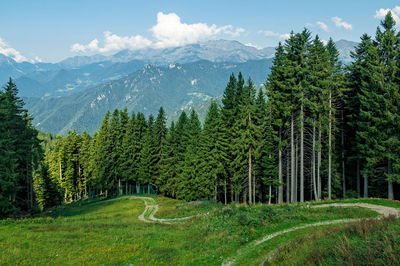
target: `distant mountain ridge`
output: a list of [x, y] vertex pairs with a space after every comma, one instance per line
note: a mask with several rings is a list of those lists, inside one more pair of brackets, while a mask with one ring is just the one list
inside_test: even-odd
[[[8, 57], [0, 54], [0, 79], [5, 83], [11, 75], [20, 90], [20, 94], [26, 100], [28, 109], [34, 115], [34, 124], [40, 129], [54, 133], [63, 134], [75, 127], [80, 132], [85, 129], [92, 133], [99, 125], [106, 111], [126, 107], [131, 112], [142, 112], [147, 115], [156, 113], [160, 106], [164, 107], [172, 120], [181, 110], [189, 110], [194, 106], [204, 113], [211, 98], [220, 96], [223, 92], [229, 75], [241, 71], [246, 77], [250, 76], [256, 84], [264, 83], [270, 68], [276, 48], [270, 47], [259, 49], [235, 41], [215, 40], [201, 43], [166, 49], [153, 49], [149, 48], [135, 51], [124, 50], [112, 55], [75, 56], [54, 64], [50, 63], [34, 63], [25, 62], [19, 63]], [[341, 40], [336, 43], [342, 61], [349, 62], [352, 49], [358, 43]]]
[[107, 110], [120, 109], [127, 107], [129, 112], [141, 112], [147, 115], [156, 113], [161, 105], [163, 106], [167, 114], [171, 114], [178, 110], [197, 105], [212, 98], [222, 94], [231, 73], [237, 74], [240, 70], [246, 79], [250, 76], [255, 84], [264, 83], [272, 63], [272, 59], [265, 59], [261, 60], [254, 60], [242, 63], [217, 63], [204, 60], [185, 64], [172, 64], [168, 67], [147, 65], [141, 69], [120, 79], [113, 81], [66, 96], [60, 97], [39, 98], [31, 97], [24, 98], [27, 107], [34, 118], [34, 125], [41, 130], [59, 134], [64, 134], [75, 127], [79, 133], [85, 129], [91, 133], [97, 130]]
[[[11, 58], [0, 54], [0, 79], [4, 84], [10, 76], [15, 80], [19, 87], [22, 96], [31, 97], [45, 97], [69, 95], [78, 91], [120, 78], [141, 68], [147, 64], [159, 66], [165, 66], [176, 63], [184, 64], [204, 60], [215, 62], [242, 62], [272, 58], [274, 54], [275, 48], [270, 46], [260, 50], [237, 41], [219, 40], [213, 40], [196, 44], [191, 44], [179, 47], [160, 49], [147, 48], [134, 51], [124, 50], [109, 56], [100, 55], [71, 57], [57, 63], [42, 63], [16, 62]], [[343, 40], [336, 42], [342, 60], [346, 62], [350, 61], [350, 52], [357, 43]]]

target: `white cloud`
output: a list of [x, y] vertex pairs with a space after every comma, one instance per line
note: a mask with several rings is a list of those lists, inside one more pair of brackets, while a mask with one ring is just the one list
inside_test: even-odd
[[17, 62], [30, 61], [25, 57], [18, 51], [11, 47], [6, 43], [4, 39], [0, 38], [0, 54], [10, 57]]
[[377, 10], [375, 16], [374, 14], [374, 18], [380, 19], [384, 18], [389, 11], [391, 11], [391, 13], [397, 25], [399, 25], [400, 23], [400, 6], [396, 6], [392, 9], [386, 8], [388, 9], [380, 8], [381, 9]]
[[267, 37], [275, 37], [281, 39], [287, 39], [291, 36], [289, 35], [291, 34], [285, 33], [284, 34], [271, 31], [267, 30], [260, 30], [259, 33], [262, 34]]
[[104, 53], [112, 51], [117, 51], [125, 49], [135, 50], [143, 48], [151, 45], [153, 42], [144, 37], [140, 35], [132, 36], [120, 36], [113, 34], [109, 31], [107, 31], [102, 34], [104, 34], [104, 46], [102, 47], [99, 46], [99, 42], [97, 39], [93, 39], [92, 41], [85, 45], [76, 43], [71, 46], [71, 51], [76, 52], [97, 52]]
[[255, 44], [248, 42], [250, 43], [245, 43], [246, 46], [253, 47], [259, 50], [263, 49], [262, 48], [261, 46]]
[[190, 24], [182, 23], [180, 17], [174, 13], [165, 14], [160, 11], [157, 15], [157, 24], [153, 26], [150, 30], [156, 40], [155, 47], [158, 48], [181, 46], [186, 44], [193, 43], [222, 34], [229, 35], [233, 37], [237, 37], [244, 32], [244, 28], [235, 28], [231, 25], [219, 26], [213, 24], [210, 26], [204, 23], [200, 23]]
[[328, 31], [328, 27], [324, 22], [318, 21], [316, 23], [322, 30], [327, 31]]
[[44, 61], [39, 57], [37, 56], [36, 55], [32, 61], [35, 62], [39, 62], [39, 63]]
[[196, 42], [214, 37], [218, 35], [228, 35], [232, 37], [237, 37], [242, 33], [246, 31], [242, 28], [238, 27], [236, 28], [231, 25], [218, 26], [214, 24], [210, 25], [203, 23], [188, 24], [182, 23], [180, 17], [174, 13], [165, 14], [162, 12], [157, 13], [157, 24], [150, 28], [149, 30], [152, 34], [153, 40], [148, 39], [140, 35], [130, 36], [119, 36], [108, 31], [104, 32], [103, 47], [99, 47], [99, 39], [94, 39], [87, 44], [74, 43], [71, 47], [71, 51], [76, 52], [95, 52], [104, 53], [113, 51], [117, 51], [125, 49], [135, 50], [147, 47], [162, 48], [180, 46]]
[[343, 21], [341, 18], [337, 17], [332, 17], [331, 19], [333, 23], [337, 26], [335, 27], [342, 27], [346, 30], [352, 30], [352, 25], [347, 22]]

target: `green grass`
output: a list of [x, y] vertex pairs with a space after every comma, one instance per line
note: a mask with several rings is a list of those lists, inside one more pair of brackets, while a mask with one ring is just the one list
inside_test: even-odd
[[389, 217], [382, 220], [365, 220], [342, 226], [331, 227], [299, 237], [296, 241], [281, 247], [278, 256], [270, 263], [274, 265], [399, 265], [400, 253], [400, 239], [399, 235], [400, 229], [400, 220], [393, 217]]
[[221, 207], [221, 204], [213, 201], [205, 201], [183, 202], [175, 199], [167, 198], [163, 198], [163, 200], [159, 202], [159, 209], [155, 216], [159, 218], [177, 218], [191, 216], [196, 215], [202, 213], [206, 213], [217, 207]]
[[[144, 223], [137, 218], [144, 210], [143, 200], [130, 200], [126, 196], [112, 201], [97, 199], [90, 201], [83, 201], [60, 207], [41, 217], [16, 220], [9, 219], [0, 221], [0, 264], [62, 264], [109, 265], [113, 264], [158, 265], [220, 265], [223, 260], [236, 254], [237, 249], [244, 247], [253, 240], [259, 239], [268, 234], [298, 225], [328, 220], [347, 218], [373, 217], [377, 214], [364, 208], [319, 208], [315, 209], [303, 208], [302, 204], [277, 206], [257, 205], [252, 207], [231, 205], [225, 206], [208, 201], [191, 203], [185, 203], [163, 197], [154, 197], [161, 207], [155, 216], [159, 218], [172, 218], [209, 212], [209, 216], [201, 216], [193, 219], [184, 224], [168, 225], [153, 223]], [[285, 243], [297, 237], [301, 232], [292, 232], [265, 243], [239, 258], [238, 262], [254, 263], [265, 255], [270, 248]]]
[[380, 205], [389, 207], [400, 208], [400, 201], [383, 199], [375, 198], [362, 198], [358, 199], [354, 199], [336, 200], [328, 200], [316, 202], [311, 202], [311, 204], [315, 205], [333, 203], [366, 203]]

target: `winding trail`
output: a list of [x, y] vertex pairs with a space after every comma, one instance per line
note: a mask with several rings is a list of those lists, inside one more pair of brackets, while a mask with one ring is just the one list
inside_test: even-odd
[[206, 215], [209, 213], [204, 213], [191, 216], [184, 217], [178, 218], [166, 218], [162, 219], [154, 217], [155, 213], [159, 210], [159, 206], [154, 199], [150, 197], [145, 197], [133, 196], [129, 198], [132, 199], [139, 199], [144, 201], [145, 205], [145, 210], [139, 215], [138, 219], [144, 222], [151, 223], [155, 222], [165, 224], [180, 224], [192, 218], [200, 216]]
[[[347, 219], [341, 219], [325, 221], [308, 224], [297, 226], [269, 234], [263, 237], [262, 239], [253, 241], [244, 247], [238, 250], [234, 256], [225, 260], [221, 265], [225, 266], [233, 265], [236, 261], [236, 258], [245, 252], [250, 250], [278, 236], [291, 232], [310, 227], [315, 227], [325, 225], [342, 224], [359, 221], [368, 218], [351, 218]], [[143, 200], [145, 204], [145, 209], [138, 217], [138, 219], [144, 222], [149, 223], [174, 224], [181, 224], [192, 218], [207, 215], [210, 213], [203, 213], [191, 216], [176, 218], [165, 218], [163, 219], [154, 217], [159, 208], [159, 206], [153, 198], [141, 196], [132, 196], [128, 199], [136, 199]], [[400, 209], [385, 206], [366, 203], [330, 203], [332, 204], [309, 205], [308, 208], [340, 207], [358, 207], [367, 208], [380, 214], [380, 216], [374, 219], [382, 219], [383, 217], [394, 216], [397, 218], [400, 216]], [[278, 249], [277, 248], [267, 253], [261, 264], [262, 265], [267, 261], [272, 260], [277, 253]], [[109, 201], [117, 200], [116, 198]]]
[[[270, 234], [266, 235], [262, 239], [254, 241], [248, 245], [241, 249], [236, 252], [236, 256], [226, 259], [221, 265], [225, 266], [231, 265], [235, 263], [235, 257], [240, 256], [244, 251], [255, 247], [278, 236], [294, 231], [310, 227], [314, 227], [323, 225], [340, 224], [348, 223], [363, 220], [361, 219], [337, 219], [339, 220], [334, 220], [319, 222], [297, 226]], [[311, 204], [310, 208], [337, 207], [361, 207], [370, 209], [382, 215], [375, 219], [380, 219], [392, 215], [396, 217], [400, 217], [400, 210], [392, 207], [388, 207], [380, 205], [371, 204], [365, 203], [334, 203], [330, 204], [312, 205]], [[262, 264], [267, 261], [269, 261], [274, 257], [278, 250], [276, 249], [269, 252], [264, 259]]]

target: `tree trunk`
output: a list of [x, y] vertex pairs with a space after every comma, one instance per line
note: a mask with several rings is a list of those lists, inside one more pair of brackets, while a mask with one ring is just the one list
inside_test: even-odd
[[298, 153], [299, 150], [298, 145], [298, 138], [296, 138], [295, 153], [295, 179], [294, 194], [294, 198], [296, 203], [298, 199], [298, 156], [299, 158]]
[[214, 199], [216, 202], [217, 198], [217, 186], [215, 183], [214, 190]]
[[368, 198], [368, 177], [365, 173], [364, 176], [364, 198]]
[[357, 160], [356, 171], [357, 171], [356, 173], [357, 177], [356, 175], [357, 183], [357, 192], [360, 197], [361, 195], [361, 186], [360, 182], [361, 184], [360, 177], [360, 162], [358, 158]]
[[233, 202], [237, 199], [234, 199], [234, 192], [233, 187], [231, 182], [230, 187], [231, 191], [230, 189], [231, 194], [230, 192], [231, 196], [231, 202]]
[[256, 192], [256, 183], [255, 174], [253, 170], [253, 180], [252, 178], [253, 182], [253, 204], [257, 203], [256, 202], [255, 198]]
[[283, 185], [282, 168], [282, 158], [281, 141], [281, 130], [279, 130], [279, 139], [278, 156], [278, 171], [279, 185], [278, 198], [278, 202], [279, 204], [283, 203]]
[[319, 142], [320, 146], [318, 151], [317, 154], [318, 157], [317, 162], [317, 171], [318, 189], [318, 197], [319, 201], [321, 199], [322, 191], [322, 185], [320, 173], [321, 162], [322, 152], [322, 136], [321, 129], [321, 125], [320, 123], [319, 136]]
[[288, 148], [286, 154], [287, 152], [286, 165], [287, 166], [286, 173], [286, 202], [289, 203], [290, 203], [290, 163], [289, 165], [290, 161], [289, 150]]
[[32, 179], [29, 173], [29, 162], [30, 161], [26, 160], [26, 176], [27, 194], [27, 205], [28, 209], [32, 208], [33, 206], [33, 192]]
[[312, 145], [312, 176], [313, 188], [315, 200], [319, 201], [318, 192], [316, 179], [316, 175], [315, 171], [316, 167], [315, 144], [316, 141], [315, 140], [316, 130], [315, 126], [313, 126], [313, 130]]
[[[389, 181], [388, 182], [388, 199], [393, 199], [393, 183]], [[388, 163], [388, 173], [390, 176], [392, 169], [391, 161], [389, 158]]]
[[271, 204], [272, 190], [271, 185], [269, 185], [269, 197], [268, 204]]
[[301, 113], [300, 124], [301, 122], [300, 129], [300, 202], [304, 202], [304, 118], [303, 105], [301, 105]]
[[[342, 149], [341, 153], [342, 169], [342, 173], [343, 191], [343, 198], [345, 198], [346, 192], [346, 187], [345, 170], [345, 163], [344, 146], [344, 125], [341, 131], [341, 143]], [[342, 121], [342, 124], [344, 124], [344, 111], [342, 107], [341, 117]]]
[[249, 204], [252, 204], [252, 165], [251, 150], [251, 146], [249, 149], [249, 171], [248, 175], [249, 189], [248, 187], [249, 191]]
[[[249, 187], [249, 204], [252, 204], [252, 196], [253, 198], [252, 189], [252, 158], [251, 147], [250, 145], [249, 152], [249, 171], [248, 175]], [[250, 111], [248, 115], [249, 123], [250, 124], [251, 122], [251, 115]]]
[[292, 112], [291, 123], [291, 202], [295, 202], [295, 192], [294, 194], [295, 186], [295, 157], [294, 138], [294, 115]]
[[224, 203], [226, 206], [227, 202], [227, 186], [226, 179], [225, 177], [224, 184]]
[[331, 158], [331, 153], [332, 147], [331, 143], [332, 139], [332, 117], [331, 119], [332, 113], [332, 109], [331, 111], [332, 104], [332, 100], [331, 89], [329, 92], [329, 124], [328, 143], [328, 198], [331, 199], [332, 193], [331, 183], [332, 179], [331, 172], [331, 163], [332, 165]]

